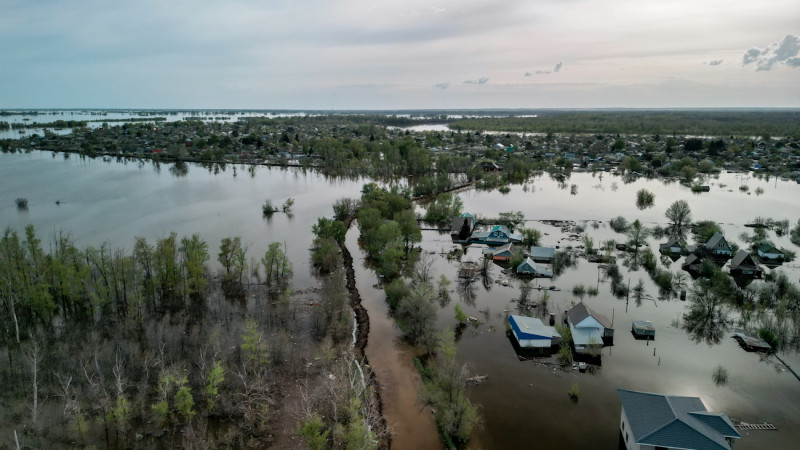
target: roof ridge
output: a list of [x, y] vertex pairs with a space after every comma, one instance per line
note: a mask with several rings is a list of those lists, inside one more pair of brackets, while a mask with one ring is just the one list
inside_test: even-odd
[[[684, 422], [679, 420], [676, 414], [675, 417], [671, 420], [670, 421], [665, 423], [659, 427], [653, 430], [649, 433], [643, 436], [639, 439], [636, 440], [638, 441], [642, 441], [656, 433], [669, 425], [673, 424], [674, 422], [679, 421], [689, 426], [689, 425]], [[668, 405], [671, 402], [667, 401]], [[672, 408], [671, 404], [669, 408]], [[672, 411], [674, 415], [674, 410], [672, 410]], [[666, 397], [668, 396], [663, 396]]]

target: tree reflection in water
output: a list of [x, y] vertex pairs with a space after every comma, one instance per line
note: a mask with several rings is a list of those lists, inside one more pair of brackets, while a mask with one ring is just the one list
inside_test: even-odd
[[710, 345], [719, 343], [731, 325], [727, 307], [722, 296], [715, 290], [711, 281], [699, 280], [692, 289], [691, 296], [691, 304], [688, 312], [683, 315], [683, 326], [692, 340], [698, 343], [705, 342]]
[[467, 279], [459, 279], [458, 284], [457, 291], [461, 301], [465, 304], [474, 308], [476, 299], [476, 288], [473, 282], [473, 279], [469, 278]]

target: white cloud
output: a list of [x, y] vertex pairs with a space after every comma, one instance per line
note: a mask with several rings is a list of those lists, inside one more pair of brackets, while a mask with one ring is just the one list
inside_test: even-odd
[[798, 67], [797, 56], [800, 51], [800, 35], [789, 34], [784, 37], [782, 41], [769, 44], [766, 48], [758, 48], [754, 47], [747, 50], [743, 57], [743, 65], [755, 64], [758, 71], [769, 71], [777, 64], [786, 65], [790, 67]]
[[443, 83], [439, 83], [435, 84], [435, 87], [443, 90], [448, 88], [450, 83], [448, 82], [441, 82]]

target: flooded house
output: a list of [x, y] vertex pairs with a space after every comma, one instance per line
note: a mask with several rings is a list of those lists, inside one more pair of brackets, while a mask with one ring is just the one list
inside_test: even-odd
[[470, 241], [478, 243], [494, 246], [504, 245], [510, 242], [513, 243], [517, 243], [522, 242], [522, 235], [512, 233], [509, 228], [503, 225], [497, 225], [488, 231], [476, 231], [471, 234]]
[[500, 171], [503, 169], [493, 161], [483, 161], [476, 166], [481, 169], [485, 172], [491, 173], [495, 173]]
[[772, 244], [768, 242], [762, 242], [756, 247], [757, 254], [759, 258], [762, 262], [775, 264], [784, 262], [785, 255], [782, 251], [777, 248]]
[[494, 261], [507, 262], [511, 260], [513, 253], [513, 243], [509, 243], [495, 248], [491, 249], [490, 254], [491, 257]]
[[723, 235], [717, 232], [704, 244], [701, 247], [702, 250], [711, 256], [719, 258], [730, 258], [733, 252], [732, 248], [728, 243]]
[[556, 249], [552, 247], [543, 247], [532, 246], [530, 249], [529, 256], [534, 262], [551, 264], [554, 258]]
[[741, 436], [736, 430], [727, 415], [708, 411], [699, 397], [676, 396], [617, 389], [622, 404], [620, 424], [621, 447], [633, 450], [656, 449], [709, 449], [730, 450]]
[[540, 319], [531, 317], [516, 315], [509, 315], [508, 322], [511, 328], [511, 333], [518, 344], [522, 348], [536, 348], [545, 349], [561, 344], [561, 336], [555, 328], [544, 324]]
[[739, 250], [731, 261], [729, 269], [732, 276], [750, 277], [757, 278], [761, 277], [762, 273], [762, 269], [758, 265], [753, 259], [749, 252], [745, 250]]
[[517, 266], [516, 271], [517, 275], [522, 275], [536, 277], [552, 278], [553, 274], [551, 269], [547, 266], [536, 263], [528, 256], [521, 264]]
[[688, 272], [694, 276], [699, 274], [705, 261], [704, 257], [695, 253], [691, 253], [693, 254], [688, 255], [682, 265], [682, 269]]
[[450, 235], [453, 242], [462, 243], [467, 243], [474, 230], [476, 223], [475, 219], [470, 213], [465, 213], [460, 216], [452, 218]]
[[673, 236], [674, 237], [670, 237], [668, 241], [659, 245], [659, 249], [660, 253], [667, 254], [680, 254], [682, 250], [682, 246], [678, 238]]
[[588, 353], [594, 347], [602, 348], [604, 341], [613, 340], [614, 330], [610, 320], [605, 316], [594, 311], [583, 302], [579, 302], [566, 313], [567, 318], [567, 322], [570, 328], [576, 353]]

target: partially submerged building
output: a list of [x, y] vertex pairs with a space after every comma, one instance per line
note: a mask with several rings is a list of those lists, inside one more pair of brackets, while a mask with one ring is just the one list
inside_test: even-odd
[[545, 263], [549, 264], [553, 262], [555, 255], [556, 248], [551, 247], [545, 247], [531, 246], [529, 254], [530, 258], [535, 262], [540, 263]]
[[522, 275], [536, 277], [552, 278], [553, 274], [551, 269], [544, 265], [535, 263], [530, 257], [527, 257], [521, 264], [517, 266], [516, 271], [517, 275]]
[[555, 328], [544, 324], [540, 319], [531, 317], [515, 315], [509, 315], [508, 322], [511, 328], [511, 333], [521, 348], [549, 348], [561, 344], [561, 336]]
[[497, 225], [488, 231], [477, 231], [473, 232], [470, 238], [472, 242], [489, 245], [496, 246], [507, 244], [508, 242], [517, 243], [522, 242], [522, 235], [512, 233], [509, 228], [503, 225]]
[[757, 254], [759, 258], [762, 262], [777, 263], [781, 263], [784, 261], [785, 255], [782, 251], [777, 248], [772, 244], [768, 242], [763, 242], [757, 246]]
[[602, 348], [605, 341], [613, 339], [614, 333], [613, 326], [607, 317], [594, 311], [583, 302], [577, 304], [566, 313], [568, 325], [569, 325], [576, 353], [588, 353], [594, 349]]
[[728, 258], [733, 254], [733, 250], [722, 234], [717, 232], [702, 246], [704, 251], [711, 256], [718, 257]]
[[620, 425], [620, 431], [625, 448], [632, 450], [656, 449], [709, 450], [729, 450], [733, 447], [735, 440], [741, 438], [728, 417], [722, 413], [708, 412], [700, 398], [657, 394], [618, 389], [622, 407]]
[[470, 213], [465, 213], [460, 216], [452, 218], [450, 235], [453, 242], [466, 243], [468, 242], [474, 230], [476, 223], [475, 219]]
[[730, 263], [730, 274], [733, 276], [748, 277], [759, 278], [762, 274], [762, 270], [753, 259], [749, 252], [745, 250], [739, 250]]
[[491, 249], [490, 255], [493, 260], [496, 261], [506, 262], [510, 261], [513, 255], [513, 243], [507, 243], [507, 244]]
[[673, 236], [674, 237], [670, 237], [668, 241], [659, 245], [659, 252], [667, 254], [680, 254], [682, 250], [682, 246], [678, 238]]

